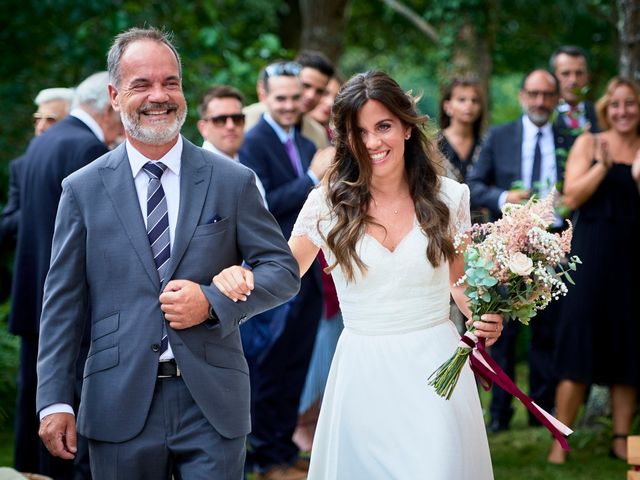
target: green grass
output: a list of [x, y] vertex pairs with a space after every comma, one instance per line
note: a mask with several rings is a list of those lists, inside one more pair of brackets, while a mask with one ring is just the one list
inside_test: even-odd
[[2, 430], [0, 433], [0, 466], [13, 466], [13, 431], [7, 430]]
[[[528, 415], [524, 406], [519, 401], [514, 400], [515, 413], [509, 431], [488, 435], [494, 471], [495, 480], [612, 480], [625, 479], [628, 466], [624, 461], [612, 459], [608, 456], [610, 445], [610, 420], [604, 417], [592, 427], [576, 427], [575, 432], [568, 438], [571, 450], [565, 465], [550, 465], [546, 460], [552, 437], [544, 427], [528, 427]], [[517, 367], [516, 377], [518, 386], [526, 392], [528, 372], [526, 364], [521, 362]], [[481, 400], [487, 417], [490, 398], [490, 393], [481, 391]]]

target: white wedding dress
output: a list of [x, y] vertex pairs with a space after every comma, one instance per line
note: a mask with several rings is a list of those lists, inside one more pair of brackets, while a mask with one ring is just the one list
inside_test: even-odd
[[[444, 262], [435, 270], [426, 258], [427, 239], [415, 221], [414, 226], [392, 253], [366, 233], [358, 244], [359, 255], [369, 268], [364, 277], [358, 273], [356, 281], [348, 283], [338, 266], [332, 272], [344, 320], [344, 330], [339, 340], [329, 375], [313, 445], [308, 480], [420, 480], [484, 480], [493, 478], [491, 462], [481, 407], [473, 374], [467, 364], [450, 401], [439, 397], [427, 382], [428, 376], [453, 354], [459, 339], [455, 326], [449, 319], [449, 287], [448, 264]], [[326, 236], [332, 223], [323, 188], [312, 190], [291, 235], [304, 235], [323, 250], [330, 266], [334, 260], [319, 232], [319, 228]], [[450, 207], [453, 233], [470, 227], [468, 187], [442, 177], [440, 198]]]

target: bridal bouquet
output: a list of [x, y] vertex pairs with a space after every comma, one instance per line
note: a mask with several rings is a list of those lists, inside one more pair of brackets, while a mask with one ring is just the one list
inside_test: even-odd
[[[536, 312], [543, 309], [553, 300], [565, 295], [568, 289], [563, 280], [574, 284], [569, 272], [575, 270], [580, 261], [577, 257], [571, 257], [564, 267], [562, 262], [570, 250], [572, 227], [570, 221], [568, 228], [560, 234], [548, 232], [548, 228], [554, 222], [554, 199], [552, 194], [541, 200], [531, 199], [525, 204], [504, 204], [502, 218], [492, 223], [473, 225], [470, 231], [457, 235], [454, 242], [457, 252], [464, 252], [465, 274], [458, 280], [457, 285], [467, 285], [465, 292], [469, 299], [474, 322], [486, 313], [501, 313], [505, 319], [513, 319], [527, 325]], [[491, 373], [488, 378], [497, 382], [497, 377], [506, 376], [501, 370], [496, 374], [496, 367], [487, 365], [486, 358], [495, 363], [484, 353], [484, 345], [474, 334], [471, 326], [463, 337], [453, 356], [438, 368], [429, 378], [428, 382], [440, 396], [450, 399], [465, 362], [474, 349], [481, 349], [482, 357], [472, 358], [472, 367], [478, 374], [478, 368]]]

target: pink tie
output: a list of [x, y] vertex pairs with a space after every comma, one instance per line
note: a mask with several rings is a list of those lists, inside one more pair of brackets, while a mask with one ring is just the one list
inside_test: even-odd
[[294, 170], [297, 176], [301, 176], [300, 166], [298, 162], [297, 157], [296, 150], [292, 139], [288, 137], [284, 145], [286, 150], [289, 157]]
[[568, 125], [571, 129], [575, 129], [580, 127], [579, 121], [578, 119], [579, 113], [577, 108], [572, 106], [569, 110], [567, 114], [567, 119]]

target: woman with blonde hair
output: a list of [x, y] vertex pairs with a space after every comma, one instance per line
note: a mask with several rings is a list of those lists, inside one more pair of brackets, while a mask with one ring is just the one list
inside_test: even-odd
[[[564, 203], [576, 213], [572, 253], [581, 257], [583, 265], [574, 276], [575, 283], [565, 299], [560, 320], [555, 362], [559, 381], [556, 393], [557, 419], [568, 425], [573, 424], [589, 384], [602, 384], [610, 387], [613, 422], [613, 435], [610, 455], [622, 459], [626, 459], [626, 440], [635, 411], [640, 373], [640, 365], [637, 359], [637, 340], [640, 330], [637, 305], [635, 299], [640, 288], [640, 250], [631, 246], [640, 235], [640, 88], [630, 79], [615, 77], [608, 84], [605, 95], [597, 102], [596, 108], [602, 132], [595, 134], [587, 132], [578, 137], [569, 155], [564, 181]], [[547, 458], [552, 463], [565, 463], [566, 454], [555, 440]]]

